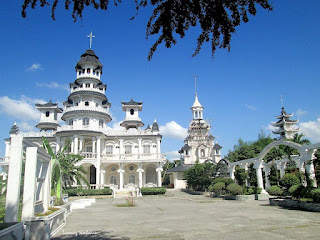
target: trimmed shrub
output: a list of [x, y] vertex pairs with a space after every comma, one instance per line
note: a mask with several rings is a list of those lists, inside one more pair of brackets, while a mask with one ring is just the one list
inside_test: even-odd
[[217, 183], [212, 186], [212, 192], [214, 192], [218, 194], [222, 194], [221, 193], [224, 189], [225, 191], [226, 185], [224, 182], [219, 182]]
[[230, 194], [236, 196], [234, 195], [239, 195], [243, 194], [243, 187], [240, 186], [240, 185], [233, 183], [232, 183], [227, 186], [227, 190]]
[[254, 188], [252, 187], [247, 187], [246, 192], [247, 196], [248, 195], [254, 194]]
[[304, 189], [304, 188], [301, 184], [297, 184], [292, 186], [288, 189], [288, 191], [291, 195], [293, 197], [298, 198], [302, 197], [302, 192]]
[[268, 189], [268, 193], [271, 195], [276, 196], [281, 196], [283, 194], [283, 190], [279, 187], [275, 185], [273, 186], [272, 186]]
[[280, 181], [280, 185], [285, 188], [288, 189], [292, 186], [295, 185], [300, 184], [300, 181], [298, 177], [292, 174], [288, 173], [286, 173], [282, 178]]
[[320, 188], [318, 188], [311, 190], [311, 194], [310, 192], [311, 198], [312, 198], [314, 202], [316, 202], [320, 203]]
[[70, 196], [84, 196], [101, 195], [111, 195], [113, 191], [109, 188], [99, 189], [84, 189], [78, 188], [80, 189], [74, 188], [70, 188], [72, 189], [66, 189], [62, 192], [68, 194]]
[[215, 178], [212, 182], [213, 185], [219, 182], [221, 182], [225, 183], [226, 187], [227, 186], [232, 183], [234, 183], [234, 181], [230, 178]]
[[155, 188], [151, 187], [143, 187], [145, 188], [141, 188], [141, 194], [144, 195], [157, 195], [164, 194], [166, 193], [166, 189], [165, 188], [153, 187]]

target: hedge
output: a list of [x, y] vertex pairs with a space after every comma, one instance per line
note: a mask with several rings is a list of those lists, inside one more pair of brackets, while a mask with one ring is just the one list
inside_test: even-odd
[[153, 187], [145, 187], [141, 188], [141, 194], [144, 195], [157, 195], [164, 194], [166, 193], [166, 189], [165, 188]]
[[301, 185], [301, 184], [297, 184], [292, 186], [288, 189], [288, 191], [291, 195], [293, 197], [298, 198], [302, 197], [302, 191], [304, 190], [304, 186]]
[[236, 196], [234, 195], [239, 195], [243, 194], [243, 187], [240, 186], [240, 185], [233, 183], [232, 183], [227, 186], [227, 190], [230, 194]]
[[220, 182], [216, 183], [212, 186], [213, 185], [209, 186], [208, 190], [211, 192], [214, 192], [220, 194], [222, 190], [223, 191], [226, 187], [226, 184], [223, 182]]
[[262, 188], [254, 187], [246, 187], [248, 188], [243, 190], [246, 190], [246, 194], [248, 195], [255, 194], [260, 194], [262, 190]]
[[288, 173], [286, 173], [282, 178], [280, 181], [280, 185], [286, 188], [287, 189], [288, 189], [292, 186], [295, 185], [300, 184], [300, 181], [298, 177], [292, 174]]
[[311, 196], [314, 202], [316, 202], [320, 203], [320, 188], [316, 188], [316, 189], [311, 190]]
[[279, 187], [276, 185], [271, 186], [268, 190], [268, 193], [271, 195], [277, 196], [281, 196], [283, 194], [283, 190]]
[[78, 188], [80, 189], [74, 188], [70, 188], [72, 189], [67, 189], [63, 190], [63, 193], [65, 193], [69, 195], [70, 196], [83, 196], [100, 195], [111, 195], [113, 191], [109, 188], [99, 189], [84, 189]]

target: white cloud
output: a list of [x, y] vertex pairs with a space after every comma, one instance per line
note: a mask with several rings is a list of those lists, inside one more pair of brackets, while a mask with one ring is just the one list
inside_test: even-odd
[[301, 129], [300, 130], [303, 135], [307, 138], [313, 142], [320, 142], [320, 118], [319, 118], [315, 121], [301, 122], [300, 125]]
[[124, 130], [124, 128], [120, 126], [121, 121], [117, 122], [114, 122], [111, 127], [109, 126], [106, 128], [109, 130]]
[[167, 159], [170, 160], [175, 160], [180, 159], [180, 153], [179, 155], [178, 150], [174, 151], [167, 152], [163, 153], [165, 154]]
[[70, 89], [68, 85], [66, 84], [60, 84], [55, 82], [47, 83], [41, 83], [37, 82], [36, 85], [38, 87], [44, 87], [54, 89], [63, 89], [67, 91], [71, 90]]
[[32, 125], [26, 122], [21, 122], [17, 123], [18, 126], [20, 131], [25, 132], [35, 131], [35, 127]]
[[296, 115], [299, 117], [303, 116], [301, 115], [306, 115], [307, 113], [307, 111], [300, 109], [299, 108], [296, 112]]
[[27, 120], [32, 120], [36, 121], [40, 119], [40, 112], [35, 108], [34, 104], [37, 103], [44, 103], [44, 101], [43, 100], [35, 99], [28, 98], [24, 96], [22, 96], [20, 100], [18, 100], [12, 99], [6, 96], [2, 96], [4, 97], [0, 97], [0, 112], [8, 116], [14, 117], [15, 119], [24, 121]]
[[34, 72], [38, 70], [42, 70], [42, 68], [41, 64], [37, 63], [32, 64], [31, 66], [27, 67], [26, 71], [29, 71]]
[[162, 135], [165, 137], [179, 139], [185, 139], [187, 136], [187, 131], [189, 131], [185, 128], [184, 128], [178, 124], [174, 121], [172, 121], [167, 123], [163, 126], [160, 126], [159, 128], [161, 136]]
[[253, 106], [248, 104], [244, 104], [246, 105], [244, 106], [250, 110], [255, 111], [256, 109], [257, 108]]

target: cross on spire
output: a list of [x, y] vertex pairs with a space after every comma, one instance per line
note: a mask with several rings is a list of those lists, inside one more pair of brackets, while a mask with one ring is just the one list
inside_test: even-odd
[[280, 95], [282, 107], [284, 107], [283, 100], [283, 99], [282, 95]]
[[89, 44], [91, 50], [92, 42], [92, 38], [96, 36], [93, 36], [92, 34], [92, 30], [89, 36], [88, 34], [87, 37], [91, 38], [90, 39], [90, 46]]
[[197, 77], [199, 76], [195, 75], [192, 77], [194, 77], [195, 83], [195, 93], [197, 96]]

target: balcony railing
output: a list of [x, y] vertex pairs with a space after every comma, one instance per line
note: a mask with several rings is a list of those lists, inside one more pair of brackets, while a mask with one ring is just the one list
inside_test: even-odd
[[110, 113], [104, 108], [99, 106], [98, 107], [94, 106], [72, 106], [70, 107], [66, 107], [65, 109], [65, 113], [66, 113], [70, 111], [79, 111], [79, 110], [94, 111], [102, 112], [108, 114]]
[[166, 158], [167, 157], [163, 154], [152, 153], [148, 154], [101, 154], [101, 159], [103, 162], [114, 161], [120, 161], [118, 160], [125, 161], [130, 161], [134, 160], [138, 161], [143, 160], [165, 160]]

